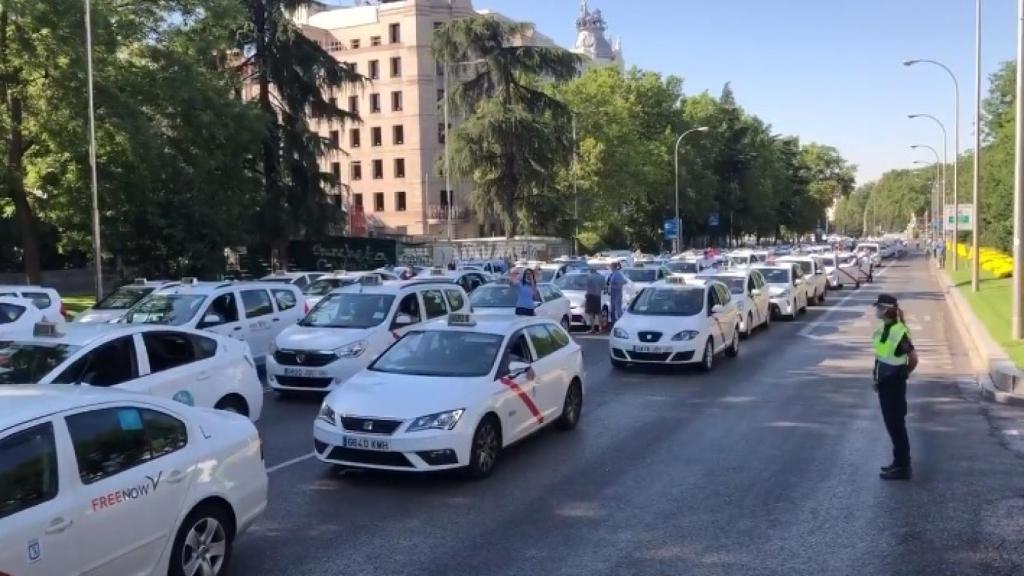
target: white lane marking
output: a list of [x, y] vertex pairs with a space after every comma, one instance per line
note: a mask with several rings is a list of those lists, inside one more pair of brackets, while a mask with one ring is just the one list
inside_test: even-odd
[[[842, 306], [860, 293], [857, 290], [849, 293], [828, 309], [826, 313], [800, 330], [797, 335], [803, 337], [809, 336], [811, 332], [830, 319], [837, 310], [844, 307]], [[874, 273], [875, 279], [883, 275], [890, 268], [886, 267]]]
[[290, 466], [297, 464], [310, 459], [316, 455], [312, 452], [277, 464], [266, 469], [266, 472], [269, 474]]

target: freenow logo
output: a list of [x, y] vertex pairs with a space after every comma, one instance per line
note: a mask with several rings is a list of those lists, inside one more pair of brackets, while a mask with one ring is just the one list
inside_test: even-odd
[[144, 497], [157, 490], [162, 478], [162, 470], [155, 478], [151, 476], [146, 476], [147, 482], [143, 483], [123, 489], [111, 492], [105, 495], [93, 498], [91, 503], [93, 511], [115, 506], [125, 502], [138, 499]]

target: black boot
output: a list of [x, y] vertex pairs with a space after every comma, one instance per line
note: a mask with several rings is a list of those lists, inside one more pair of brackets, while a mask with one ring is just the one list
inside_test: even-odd
[[900, 466], [895, 463], [893, 463], [888, 465], [880, 467], [881, 472], [887, 472]]
[[893, 467], [887, 470], [883, 470], [880, 474], [880, 478], [884, 480], [910, 480], [912, 477], [912, 468], [908, 465], [902, 465], [900, 466]]

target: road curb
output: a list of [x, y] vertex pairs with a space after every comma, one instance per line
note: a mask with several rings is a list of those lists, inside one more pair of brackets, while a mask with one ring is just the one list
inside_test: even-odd
[[953, 283], [946, 272], [934, 266], [930, 261], [928, 265], [931, 272], [937, 279], [945, 296], [945, 300], [951, 316], [960, 328], [960, 332], [968, 334], [967, 342], [973, 368], [977, 371], [977, 384], [983, 398], [997, 403], [1024, 407], [1024, 373], [1017, 369], [1007, 355], [993, 339], [977, 317], [964, 297]]

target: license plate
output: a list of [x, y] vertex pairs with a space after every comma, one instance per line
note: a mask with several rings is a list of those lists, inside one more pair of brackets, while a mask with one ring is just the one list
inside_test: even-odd
[[344, 447], [356, 449], [378, 451], [390, 451], [390, 441], [386, 439], [370, 438], [347, 436], [344, 439]]
[[310, 378], [327, 377], [326, 371], [306, 368], [284, 368], [284, 376], [305, 377]]
[[663, 347], [653, 346], [638, 345], [634, 346], [634, 352], [647, 353], [663, 353], [668, 351], [668, 349]]

